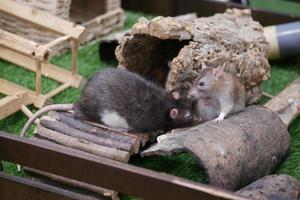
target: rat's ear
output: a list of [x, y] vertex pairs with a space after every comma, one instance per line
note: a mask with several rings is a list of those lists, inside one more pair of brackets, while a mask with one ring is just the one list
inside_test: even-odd
[[215, 79], [218, 80], [223, 73], [224, 72], [221, 66], [220, 66], [216, 68], [214, 68], [213, 67], [212, 72]]
[[169, 114], [171, 119], [176, 119], [178, 115], [178, 110], [176, 109], [171, 109], [170, 113]]
[[180, 99], [180, 93], [178, 91], [174, 91], [171, 93], [173, 98], [176, 99]]

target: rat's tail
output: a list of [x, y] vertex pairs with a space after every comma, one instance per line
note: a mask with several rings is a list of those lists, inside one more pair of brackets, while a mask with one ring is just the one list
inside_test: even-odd
[[73, 110], [74, 104], [52, 104], [54, 105], [49, 105], [42, 108], [35, 113], [34, 112], [33, 116], [29, 118], [29, 119], [24, 126], [20, 134], [21, 137], [23, 137], [31, 125], [38, 117], [47, 112], [52, 111], [66, 111]]

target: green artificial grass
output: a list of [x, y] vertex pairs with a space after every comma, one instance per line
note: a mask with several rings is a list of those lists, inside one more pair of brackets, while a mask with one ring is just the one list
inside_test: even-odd
[[277, 12], [288, 14], [296, 15], [300, 16], [300, 4], [297, 2], [288, 1], [284, 0], [250, 0], [250, 5], [253, 7], [255, 7], [270, 10]]
[[[157, 157], [141, 158], [137, 156], [131, 159], [130, 163], [138, 166], [183, 177], [193, 181], [207, 183], [207, 179], [204, 173], [200, 168], [197, 160], [190, 153], [182, 153], [165, 157]], [[264, 82], [263, 86], [265, 91], [274, 95], [276, 94], [300, 75], [300, 64], [296, 64], [288, 61], [283, 61], [279, 62], [272, 62], [271, 79]], [[279, 167], [276, 173], [282, 173], [290, 175], [300, 179], [300, 121], [298, 118], [289, 128], [292, 138], [291, 148], [288, 155]], [[78, 72], [86, 78], [90, 77], [95, 71], [113, 65], [99, 60], [98, 51], [98, 41], [87, 45], [80, 48], [78, 59]], [[7, 62], [0, 60], [0, 77], [19, 84], [30, 89], [34, 89], [34, 74]], [[0, 130], [14, 134], [18, 134], [25, 123], [27, 119], [21, 111], [5, 119], [0, 121]], [[77, 101], [80, 93], [79, 89], [70, 88], [64, 91], [53, 98], [54, 103], [69, 103]], [[51, 62], [65, 68], [69, 68], [71, 60], [70, 52], [64, 55], [58, 56], [52, 58]], [[126, 12], [127, 18], [125, 28], [130, 28], [142, 14], [129, 12]], [[57, 82], [43, 77], [43, 86], [42, 91], [44, 93], [58, 86]], [[8, 173], [22, 176], [25, 174], [17, 172], [14, 164], [8, 162], [4, 162], [4, 171]], [[137, 199], [122, 194], [121, 199]], [[30, 107], [31, 110], [35, 111], [35, 107]], [[146, 18], [153, 18], [149, 14]], [[0, 93], [0, 98], [4, 97]], [[30, 131], [32, 134], [33, 126]]]

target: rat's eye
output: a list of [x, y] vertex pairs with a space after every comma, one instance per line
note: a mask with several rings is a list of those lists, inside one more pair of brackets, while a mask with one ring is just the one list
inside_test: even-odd
[[200, 86], [204, 86], [204, 82], [201, 81], [199, 84]]

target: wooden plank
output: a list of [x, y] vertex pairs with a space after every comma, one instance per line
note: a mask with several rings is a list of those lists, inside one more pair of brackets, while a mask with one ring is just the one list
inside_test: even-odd
[[[78, 75], [73, 76], [71, 72], [55, 65], [48, 63], [42, 63], [42, 73], [43, 75], [61, 83], [70, 83], [74, 87], [79, 87], [80, 84], [82, 79], [83, 79], [82, 76]], [[19, 66], [23, 67], [28, 70], [35, 71], [35, 59], [25, 56], [21, 54], [5, 48], [0, 46], [0, 58], [1, 58]]]
[[17, 136], [0, 132], [0, 160], [5, 160], [17, 163], [26, 166], [51, 173], [91, 184], [146, 199], [154, 199], [158, 200], [162, 199], [183, 200], [202, 200], [223, 200], [227, 199], [238, 200], [249, 200], [249, 199], [235, 194], [231, 192], [217, 189], [210, 186], [190, 181], [177, 177], [133, 166], [108, 159], [98, 157], [54, 144], [48, 144], [38, 143], [26, 138], [21, 138]]
[[[24, 38], [8, 32], [0, 29], [0, 46], [16, 51], [30, 57], [37, 59], [41, 61], [48, 61], [50, 57], [51, 50], [48, 48], [42, 45], [40, 45], [34, 42]], [[3, 0], [0, 4], [3, 3]]]
[[25, 93], [29, 93], [32, 92], [32, 91], [26, 88], [13, 83], [3, 79], [0, 79], [0, 92], [6, 95], [20, 95]]
[[41, 11], [40, 10], [23, 5], [10, 0], [5, 0], [7, 1], [0, 1], [0, 11], [7, 14], [29, 22], [37, 25], [48, 30], [50, 30], [59, 34], [64, 35], [69, 35], [73, 38], [75, 39], [79, 39], [81, 35], [84, 31], [85, 29], [83, 26], [77, 25], [68, 21], [62, 19], [47, 12]]
[[119, 161], [127, 163], [129, 160], [130, 155], [128, 152], [111, 148], [99, 145], [84, 139], [72, 137], [44, 127], [39, 124], [38, 123], [37, 130], [37, 131], [35, 135], [36, 137], [55, 142], [56, 143], [83, 151], [94, 154], [95, 155], [108, 158]]
[[25, 200], [23, 199], [32, 200], [88, 200], [98, 200], [100, 199], [80, 194], [70, 191], [62, 189], [58, 187], [50, 186], [46, 184], [38, 182], [28, 179], [20, 177], [10, 175], [0, 172], [0, 189], [1, 187], [0, 198], [2, 200]]

